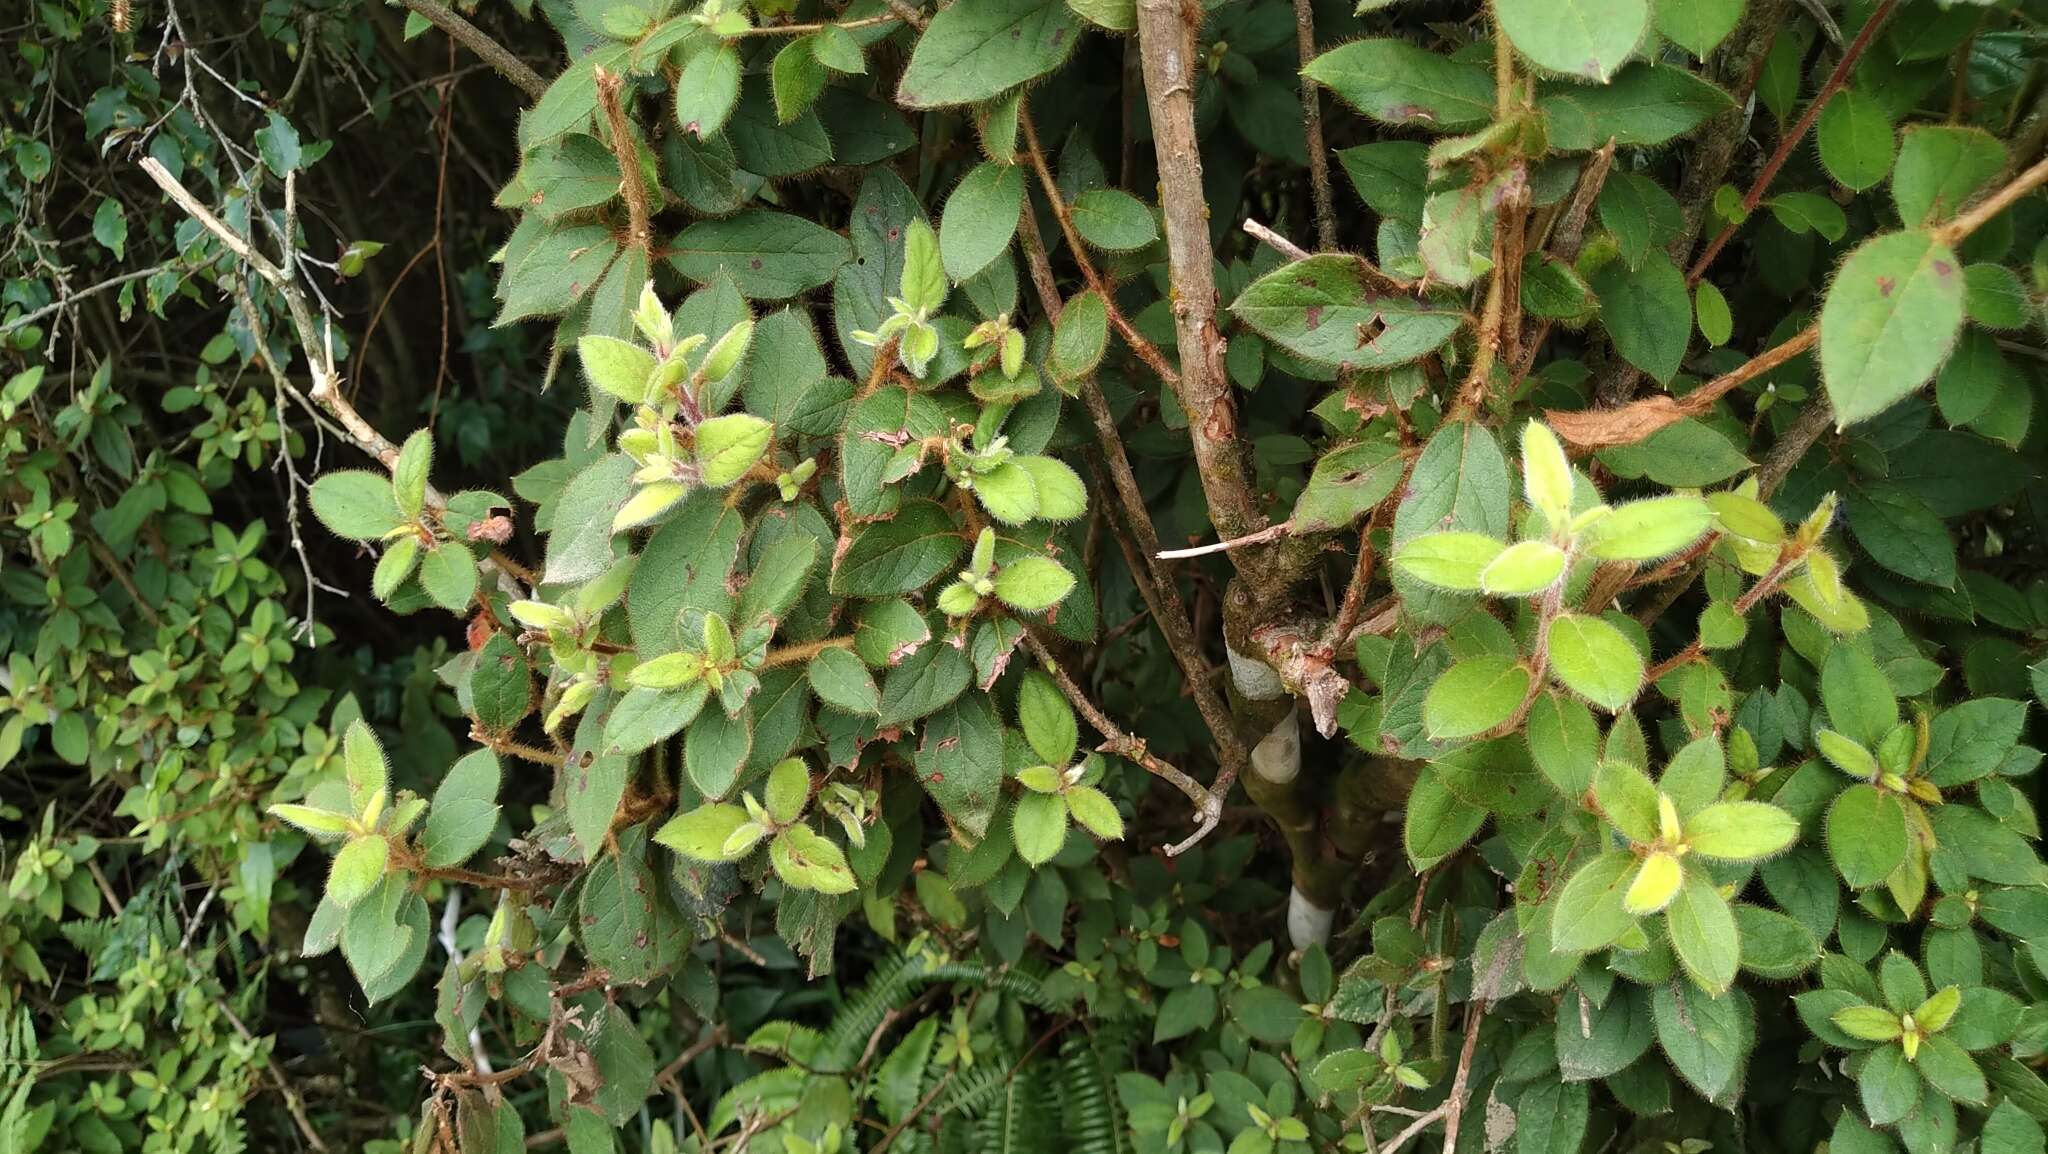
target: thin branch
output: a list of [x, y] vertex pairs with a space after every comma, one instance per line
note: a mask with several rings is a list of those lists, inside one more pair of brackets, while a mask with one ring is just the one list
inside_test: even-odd
[[470, 50], [531, 97], [538, 99], [548, 90], [548, 82], [522, 60], [459, 14], [434, 0], [401, 0], [405, 7], [424, 18]]
[[49, 304], [0, 325], [0, 338], [35, 323], [44, 317], [60, 311], [96, 294], [148, 277], [177, 266], [179, 262], [174, 260], [156, 266], [122, 273], [85, 288], [65, 294]]
[[1177, 560], [1228, 552], [1243, 547], [1261, 544], [1276, 540], [1290, 533], [1293, 527], [1291, 520], [1275, 524], [1242, 537], [1189, 548], [1160, 551], [1154, 555], [1162, 560]]
[[621, 175], [623, 196], [629, 209], [628, 242], [651, 253], [652, 237], [648, 196], [634, 135], [619, 94], [624, 80], [619, 74], [600, 67], [595, 71], [599, 103], [611, 137], [611, 144]]
[[1562, 439], [1582, 450], [1637, 443], [1678, 420], [1703, 415], [1724, 395], [1811, 349], [1821, 334], [1816, 322], [1740, 366], [1675, 400], [1661, 393], [1617, 408], [1569, 412], [1546, 411], [1545, 420]]
[[[1266, 525], [1248, 476], [1232, 390], [1223, 364], [1227, 345], [1216, 322], [1217, 295], [1194, 107], [1194, 83], [1198, 60], [1196, 36], [1199, 8], [1171, 0], [1139, 0], [1136, 16], [1145, 93], [1152, 126], [1169, 261], [1180, 373], [1176, 394], [1187, 415], [1194, 455], [1213, 523], [1222, 538], [1241, 537]], [[1249, 562], [1234, 558], [1242, 573]]]
[[[1773, 180], [1816, 121], [1826, 105], [1846, 83], [1856, 64], [1897, 5], [1897, 0], [1881, 0], [1800, 118], [1785, 134], [1745, 194], [1742, 201], [1745, 217], [1756, 210]], [[1738, 221], [1729, 221], [1707, 245], [1688, 275], [1688, 285], [1697, 284], [1740, 226]]]
[[1189, 839], [1166, 850], [1168, 857], [1174, 856], [1200, 841], [1221, 819], [1223, 806], [1221, 798], [1179, 769], [1150, 753], [1144, 740], [1123, 730], [1092, 703], [1038, 636], [1027, 629], [1023, 639], [1043, 671], [1047, 673], [1076, 709], [1105, 739], [1096, 751], [1117, 755], [1135, 763], [1181, 790], [1195, 806], [1198, 829]]
[[[1254, 219], [1248, 217], [1241, 225], [1244, 232], [1272, 247], [1291, 260], [1306, 260], [1311, 254], [1301, 248], [1283, 235]], [[1310, 82], [1304, 80], [1305, 87]]]
[[1995, 193], [1979, 202], [1966, 212], [1934, 230], [1935, 238], [1944, 244], [1953, 245], [1966, 238], [2010, 207], [2017, 201], [2048, 182], [2048, 158], [2037, 162]]
[[1486, 1017], [1489, 1005], [1485, 999], [1476, 998], [1468, 1004], [1464, 1037], [1452, 1087], [1446, 1103], [1444, 1154], [1450, 1154], [1455, 1150], [1462, 1117], [1468, 1094], [1469, 1076], [1480, 1028]]
[[1316, 54], [1313, 0], [1293, 0], [1299, 63], [1303, 71], [1300, 79], [1305, 135], [1318, 244], [1324, 251], [1335, 251], [1338, 246], [1337, 230], [1326, 147], [1323, 135], [1318, 86], [1305, 72]]

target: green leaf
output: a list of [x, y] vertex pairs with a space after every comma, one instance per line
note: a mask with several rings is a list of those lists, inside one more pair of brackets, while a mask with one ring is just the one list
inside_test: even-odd
[[341, 470], [323, 474], [313, 482], [308, 495], [309, 504], [319, 521], [338, 536], [359, 541], [377, 540], [408, 521], [394, 497], [391, 479], [365, 470]]
[[1696, 542], [1713, 524], [1713, 509], [1699, 497], [1669, 496], [1641, 500], [1619, 505], [1584, 531], [1587, 551], [1603, 560], [1649, 561], [1672, 555]]
[[2029, 710], [2027, 702], [1997, 697], [1984, 697], [1959, 703], [1937, 714], [1931, 723], [1924, 772], [1933, 785], [1946, 789], [1979, 779], [1999, 770], [2021, 739]]
[[833, 593], [858, 597], [887, 597], [920, 589], [954, 564], [966, 545], [950, 516], [935, 502], [920, 500], [905, 502], [892, 519], [864, 526], [836, 562], [830, 582]]
[[1025, 173], [1020, 165], [983, 163], [971, 170], [958, 184], [946, 202], [938, 233], [945, 271], [955, 282], [965, 281], [979, 273], [1007, 251], [1018, 226], [1025, 193]]
[[1479, 656], [1462, 661], [1448, 669], [1431, 687], [1423, 703], [1424, 720], [1432, 740], [1444, 741], [1473, 736], [1488, 731], [1508, 719], [1526, 697], [1530, 683], [1530, 674], [1515, 658], [1504, 656]]
[[1494, 11], [1498, 26], [1518, 51], [1546, 71], [1579, 76], [1604, 85], [1634, 51], [1649, 26], [1651, 8], [1646, 0], [1495, 0]]
[[831, 282], [839, 269], [853, 257], [846, 238], [822, 226], [792, 214], [755, 209], [728, 218], [698, 221], [676, 236], [667, 258], [676, 270], [693, 281], [709, 284], [724, 272], [749, 299], [789, 298]]
[[1828, 851], [1845, 883], [1853, 889], [1866, 889], [1885, 879], [1903, 860], [1907, 849], [1907, 833], [1904, 815], [1898, 799], [1866, 783], [1851, 786], [1840, 794], [1827, 812], [1826, 837]]
[[1909, 579], [1946, 589], [1954, 587], [1958, 579], [1956, 547], [1945, 525], [1922, 498], [1901, 486], [1877, 485], [1851, 490], [1847, 502], [1848, 528], [1878, 564]]
[[388, 603], [407, 579], [413, 574], [422, 551], [420, 538], [411, 534], [393, 539], [374, 569], [372, 586], [373, 594], [377, 599]]
[[1741, 944], [1741, 964], [1743, 969], [1760, 976], [1780, 980], [1792, 979], [1811, 969], [1820, 958], [1821, 949], [1812, 932], [1796, 918], [1755, 905], [1736, 904], [1734, 908]]
[[1660, 835], [1660, 806], [1658, 790], [1642, 770], [1627, 762], [1609, 759], [1600, 762], [1594, 773], [1592, 789], [1601, 814], [1631, 841], [1641, 844], [1653, 843]]
[[1433, 768], [1425, 765], [1408, 796], [1403, 833], [1404, 847], [1415, 870], [1424, 870], [1453, 854], [1476, 834], [1486, 820], [1487, 812], [1482, 808], [1464, 802], [1448, 791]]
[[1711, 346], [1718, 347], [1727, 343], [1733, 332], [1733, 319], [1726, 298], [1712, 282], [1702, 280], [1694, 292], [1695, 319], [1701, 334]]
[[1657, 1038], [1673, 1068], [1700, 1094], [1718, 1105], [1729, 1106], [1739, 1092], [1747, 1058], [1756, 1041], [1755, 1011], [1748, 997], [1738, 989], [1713, 997], [1691, 982], [1667, 982], [1653, 990], [1652, 1001]]
[[927, 315], [936, 314], [944, 305], [948, 292], [947, 274], [940, 255], [938, 237], [923, 219], [913, 219], [905, 233], [904, 263], [899, 280], [901, 297], [913, 309]]
[[1895, 142], [1894, 129], [1881, 101], [1853, 86], [1838, 92], [1822, 111], [1815, 131], [1821, 162], [1837, 183], [1857, 192], [1879, 184], [1891, 169]]
[[1483, 587], [1482, 576], [1487, 569], [1505, 550], [1503, 543], [1485, 534], [1466, 532], [1439, 532], [1416, 537], [1404, 543], [1396, 550], [1393, 560], [1398, 569], [1416, 579], [1441, 588], [1462, 591], [1478, 591]]
[[1702, 61], [1733, 31], [1743, 15], [1745, 0], [1689, 0], [1683, 3], [1657, 3], [1653, 18], [1655, 31]]
[[1494, 87], [1488, 69], [1394, 39], [1357, 40], [1317, 56], [1301, 72], [1371, 118], [1392, 125], [1418, 124], [1435, 130], [1452, 131], [1484, 124], [1493, 117]]
[[1052, 678], [1042, 671], [1034, 670], [1026, 674], [1018, 688], [1018, 723], [1033, 751], [1048, 765], [1060, 769], [1073, 763], [1078, 745], [1078, 728], [1072, 709]]
[[1684, 820], [1686, 842], [1695, 853], [1722, 860], [1744, 862], [1776, 855], [1798, 838], [1799, 824], [1791, 815], [1774, 806], [1754, 801], [1729, 801], [1710, 805]]
[[567, 584], [595, 578], [610, 568], [613, 558], [611, 527], [630, 490], [628, 480], [633, 470], [633, 459], [617, 453], [604, 455], [575, 473], [550, 507], [554, 516], [545, 554], [544, 583]]
[[1026, 863], [1035, 867], [1048, 861], [1059, 852], [1065, 841], [1068, 829], [1068, 810], [1065, 800], [1060, 795], [1027, 792], [1017, 798], [1012, 819], [1012, 832], [1018, 854]]
[[696, 719], [709, 696], [708, 684], [700, 680], [674, 691], [637, 687], [629, 690], [615, 702], [606, 719], [604, 744], [606, 755], [635, 754], [672, 736]]
[[1840, 207], [1822, 194], [1807, 192], [1790, 192], [1773, 197], [1768, 203], [1779, 223], [1794, 234], [1815, 233], [1830, 243], [1839, 242], [1847, 233], [1847, 216]]
[[828, 648], [815, 655], [807, 665], [806, 675], [812, 689], [822, 703], [843, 712], [860, 715], [874, 715], [879, 709], [879, 690], [872, 676], [860, 658], [846, 648]]
[[1337, 151], [1337, 155], [1355, 189], [1370, 208], [1381, 216], [1418, 225], [1424, 208], [1427, 177], [1427, 147], [1416, 141], [1378, 141]]
[[1872, 1124], [1880, 1126], [1892, 1125], [1910, 1114], [1920, 1105], [1921, 1081], [1899, 1045], [1887, 1044], [1872, 1051], [1858, 1077], [1860, 1099], [1866, 1115]]
[[1982, 129], [1957, 125], [1916, 125], [1905, 130], [1892, 176], [1892, 195], [1905, 227], [1912, 228], [1953, 217], [2006, 168], [2007, 151], [2003, 143]]
[[[1000, 798], [1004, 771], [1004, 738], [1001, 724], [986, 694], [970, 694], [935, 712], [923, 724], [912, 761], [919, 780], [950, 821], [976, 839], [986, 835]], [[970, 669], [964, 658], [958, 658], [959, 686], [964, 689]], [[941, 644], [919, 651], [956, 655], [952, 647]], [[885, 693], [884, 719], [891, 716]], [[935, 660], [946, 662], [953, 660], [942, 656]]]
[[684, 735], [684, 764], [691, 781], [708, 799], [729, 797], [753, 750], [754, 740], [753, 714], [745, 709], [736, 716], [729, 716], [721, 709], [711, 709], [701, 713]]
[[1830, 649], [1821, 669], [1820, 697], [1833, 729], [1866, 748], [1876, 748], [1899, 720], [1893, 688], [1883, 670], [1862, 646], [1850, 644], [1837, 644]]
[[1610, 261], [1592, 273], [1588, 282], [1599, 299], [1601, 320], [1622, 357], [1657, 380], [1668, 384], [1680, 367], [1692, 330], [1692, 304], [1683, 273], [1661, 250], [1655, 250], [1633, 271], [1620, 261]]
[[[95, 241], [112, 253], [116, 261], [125, 260], [125, 247], [128, 234], [128, 225], [125, 209], [121, 202], [111, 197], [103, 197], [94, 214], [91, 231]], [[263, 135], [259, 132], [259, 142]]]
[[1729, 94], [1683, 67], [1638, 62], [1624, 68], [1604, 87], [1572, 84], [1544, 85], [1536, 107], [1547, 117], [1551, 147], [1564, 151], [1593, 151], [1611, 139], [1621, 146], [1657, 146], [1690, 132], [1709, 118], [1735, 107]]
[[1567, 880], [1557, 900], [1551, 928], [1552, 945], [1558, 950], [1573, 953], [1586, 953], [1610, 946], [1637, 923], [1624, 907], [1624, 895], [1636, 872], [1636, 859], [1627, 852], [1608, 852], [1586, 863]]
[[1071, 214], [1075, 228], [1084, 240], [1094, 247], [1116, 253], [1137, 251], [1158, 239], [1157, 225], [1151, 209], [1127, 192], [1107, 188], [1084, 191], [1071, 204]]
[[1718, 995], [1726, 991], [1736, 975], [1741, 953], [1738, 929], [1730, 907], [1715, 889], [1712, 881], [1700, 870], [1687, 871], [1682, 886], [1664, 915], [1673, 950], [1689, 975], [1707, 992]]
[[1072, 15], [1062, 0], [962, 0], [937, 12], [919, 38], [897, 90], [897, 101], [908, 108], [933, 108], [986, 101], [1011, 88], [1051, 72], [1063, 63], [1081, 36]]
[[[1232, 314], [1292, 353], [1320, 363], [1354, 369], [1379, 369], [1409, 363], [1439, 348], [1463, 323], [1458, 314], [1403, 295], [1383, 294], [1368, 287], [1355, 259], [1342, 254], [1322, 254], [1291, 263], [1252, 282], [1230, 306]], [[1372, 331], [1375, 335], [1361, 346], [1359, 333]]]
[[812, 37], [799, 37], [792, 40], [776, 53], [771, 65], [771, 91], [778, 123], [788, 124], [809, 111], [826, 85], [828, 75], [824, 66], [815, 55]]
[[636, 404], [645, 400], [657, 363], [653, 354], [638, 344], [603, 335], [586, 335], [578, 339], [577, 346], [586, 381], [593, 387], [627, 402]]
[[441, 543], [427, 550], [420, 561], [419, 578], [421, 586], [434, 602], [450, 612], [459, 613], [466, 611], [477, 590], [478, 580], [476, 560], [465, 548], [453, 543]]
[[1514, 1108], [1515, 1128], [1515, 1149], [1522, 1154], [1577, 1154], [1586, 1138], [1590, 1113], [1590, 1092], [1585, 1082], [1564, 1082], [1540, 1078], [1523, 1090]]
[[2048, 1147], [2048, 1138], [2039, 1122], [2030, 1117], [2012, 1098], [2005, 1098], [1993, 1109], [1985, 1122], [1979, 1141], [1981, 1154], [2042, 1154]]
[[1052, 457], [1027, 455], [1015, 457], [1012, 461], [1031, 475], [1038, 502], [1035, 520], [1062, 522], [1077, 520], [1087, 509], [1086, 490], [1078, 474], [1064, 462]]
[[1008, 606], [1022, 612], [1033, 613], [1042, 612], [1060, 603], [1074, 589], [1075, 577], [1060, 564], [1048, 558], [1025, 553], [999, 567], [994, 577], [995, 595]]
[[496, 801], [502, 775], [497, 757], [487, 749], [479, 749], [457, 761], [436, 790], [420, 840], [423, 863], [431, 869], [462, 865], [487, 841], [498, 823], [499, 807]]
[[1107, 348], [1108, 324], [1107, 302], [1099, 292], [1091, 289], [1074, 296], [1066, 302], [1054, 324], [1053, 339], [1047, 363], [1055, 381], [1062, 384], [1084, 379], [1093, 375]]
[[1828, 289], [1820, 320], [1819, 363], [1838, 426], [1845, 426], [1877, 415], [1930, 379], [1953, 347], [1963, 323], [1963, 278], [1955, 252], [1926, 232], [1908, 231], [1881, 235], [1864, 243], [1849, 257]]
[[372, 798], [380, 794], [388, 796], [389, 780], [388, 763], [380, 743], [367, 723], [358, 718], [350, 723], [343, 736], [343, 759], [352, 807], [357, 814], [362, 813]]
[[701, 139], [715, 136], [722, 132], [738, 101], [742, 70], [739, 54], [731, 44], [722, 43], [692, 55], [684, 66], [674, 86], [674, 103], [676, 119], [682, 130]]
[[1609, 711], [1618, 711], [1632, 701], [1643, 685], [1644, 671], [1643, 656], [1620, 630], [1600, 618], [1568, 613], [1553, 621], [1548, 639], [1550, 666], [1560, 684]]
[[351, 908], [364, 898], [383, 877], [389, 853], [389, 843], [382, 835], [360, 834], [350, 838], [333, 859], [326, 887], [326, 899], [344, 909]]
[[[1937, 377], [1936, 396], [1942, 417], [1952, 426], [1968, 425], [1993, 412], [2003, 397], [2012, 390], [2025, 390], [2029, 387], [1998, 347], [1997, 339], [1988, 333], [1972, 328], [1964, 332], [1954, 353], [1942, 367]], [[1966, 289], [1972, 270], [1965, 270]]]
[[974, 478], [974, 491], [977, 501], [992, 518], [1005, 525], [1020, 525], [1033, 519], [1038, 513], [1039, 502], [1034, 475], [1013, 460], [1004, 462]]

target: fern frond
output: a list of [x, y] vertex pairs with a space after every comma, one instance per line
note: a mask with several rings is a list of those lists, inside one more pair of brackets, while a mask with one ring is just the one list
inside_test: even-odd
[[1071, 1032], [1061, 1046], [1059, 1065], [1059, 1101], [1065, 1151], [1069, 1154], [1131, 1154], [1132, 1147], [1127, 1123], [1113, 1086], [1116, 1074], [1129, 1067], [1128, 1050], [1120, 1030], [1094, 1035], [1079, 1030]]

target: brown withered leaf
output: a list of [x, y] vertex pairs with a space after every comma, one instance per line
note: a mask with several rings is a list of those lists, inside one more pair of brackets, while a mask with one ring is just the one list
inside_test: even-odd
[[1575, 447], [1589, 450], [1636, 443], [1690, 415], [1681, 402], [1665, 395], [1656, 395], [1613, 409], [1568, 412], [1549, 410], [1545, 411], [1545, 421], [1558, 436]]

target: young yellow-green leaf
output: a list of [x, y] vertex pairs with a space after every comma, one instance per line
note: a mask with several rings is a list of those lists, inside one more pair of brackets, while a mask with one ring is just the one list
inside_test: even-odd
[[1631, 915], [1642, 916], [1659, 912], [1669, 905], [1678, 892], [1683, 878], [1683, 870], [1678, 858], [1671, 853], [1660, 850], [1646, 856], [1624, 895], [1624, 907]]
[[1798, 821], [1790, 814], [1774, 806], [1754, 801], [1728, 801], [1707, 806], [1687, 819], [1684, 826], [1686, 842], [1693, 851], [1707, 857], [1731, 861], [1752, 861], [1774, 855], [1791, 845], [1799, 833]]
[[946, 202], [938, 233], [944, 269], [955, 282], [965, 281], [984, 270], [1008, 249], [1019, 223], [1025, 192], [1025, 172], [1020, 165], [984, 163], [967, 172]]
[[741, 363], [751, 342], [756, 324], [750, 314], [744, 314], [724, 331], [705, 353], [698, 370], [705, 382], [714, 384], [724, 381]]
[[268, 813], [310, 834], [323, 837], [347, 833], [349, 826], [349, 816], [306, 805], [280, 803], [269, 806]]
[[1826, 842], [1829, 853], [1844, 882], [1853, 889], [1864, 889], [1882, 882], [1904, 859], [1907, 849], [1907, 832], [1904, 811], [1898, 799], [1867, 783], [1854, 785], [1841, 792], [1828, 811], [1826, 821]]
[[429, 430], [421, 429], [416, 431], [407, 438], [392, 466], [392, 485], [394, 496], [401, 510], [408, 519], [417, 519], [423, 510], [425, 493], [433, 458], [433, 438]]
[[585, 379], [594, 388], [633, 405], [645, 401], [658, 363], [652, 352], [635, 343], [604, 335], [590, 334], [579, 338], [577, 348]]
[[1550, 669], [1565, 688], [1610, 711], [1618, 711], [1632, 701], [1641, 689], [1645, 673], [1643, 657], [1633, 643], [1615, 626], [1600, 618], [1568, 613], [1556, 619], [1550, 629], [1548, 645]]
[[1832, 1014], [1829, 1020], [1846, 1035], [1861, 1040], [1881, 1043], [1896, 1040], [1902, 1034], [1902, 1025], [1898, 1015], [1880, 1007], [1860, 1004], [1846, 1006]]
[[367, 723], [358, 718], [345, 730], [343, 740], [343, 761], [352, 806], [359, 815], [373, 797], [388, 790], [388, 765], [380, 743]]
[[1929, 1034], [1938, 1033], [1945, 1029], [1954, 1017], [1962, 1002], [1960, 986], [1949, 985], [1934, 993], [1911, 1012], [1916, 1027]]
[[693, 860], [709, 862], [733, 861], [753, 848], [753, 841], [737, 847], [729, 845], [736, 831], [752, 822], [748, 814], [741, 806], [721, 803], [705, 805], [689, 812], [675, 815], [656, 832], [654, 840]]
[[364, 470], [339, 470], [323, 474], [313, 481], [308, 494], [309, 504], [319, 521], [338, 536], [357, 541], [377, 541], [408, 520], [396, 501], [390, 477]]
[[382, 835], [364, 834], [349, 838], [333, 860], [326, 889], [326, 899], [345, 909], [352, 907], [374, 888], [384, 875], [389, 853], [389, 843]]
[[1667, 557], [1691, 545], [1713, 526], [1713, 509], [1700, 497], [1673, 495], [1630, 502], [1614, 507], [1611, 512], [1593, 523], [1585, 532], [1588, 552], [1603, 560], [1649, 561]]
[[707, 487], [720, 488], [729, 486], [746, 475], [767, 451], [773, 436], [773, 426], [761, 418], [745, 413], [733, 413], [703, 421], [696, 429], [695, 457], [701, 480]]
[[1822, 728], [1814, 734], [1816, 747], [1826, 760], [1837, 768], [1853, 777], [1866, 781], [1875, 780], [1879, 769], [1876, 760], [1864, 746], [1832, 730]]
[[1019, 455], [1011, 461], [1029, 474], [1033, 481], [1038, 503], [1035, 519], [1062, 523], [1077, 519], [1086, 512], [1086, 490], [1079, 475], [1064, 462], [1053, 457], [1034, 455]]
[[1481, 572], [1480, 584], [1483, 591], [1494, 596], [1528, 596], [1550, 588], [1564, 572], [1566, 556], [1562, 550], [1546, 541], [1528, 540], [1513, 545], [1498, 554]]
[[1064, 774], [1060, 770], [1048, 765], [1035, 765], [1018, 770], [1016, 776], [1020, 784], [1032, 791], [1042, 793], [1059, 793], [1064, 783]]
[[808, 769], [802, 759], [791, 757], [778, 762], [770, 771], [765, 784], [762, 797], [764, 807], [778, 823], [794, 822], [808, 803], [811, 789], [811, 777]]
[[1041, 612], [1059, 603], [1074, 588], [1075, 578], [1061, 565], [1047, 558], [1026, 554], [999, 567], [994, 580], [995, 595], [1011, 608], [1028, 613]]
[[1625, 892], [1636, 871], [1636, 858], [1625, 852], [1607, 852], [1587, 863], [1567, 880], [1557, 900], [1551, 927], [1552, 946], [1563, 953], [1583, 954], [1612, 945], [1637, 924], [1624, 908]]
[[788, 885], [825, 894], [851, 893], [857, 884], [840, 847], [807, 826], [799, 824], [787, 827], [777, 834], [770, 846], [770, 861], [777, 875]]
[[1540, 421], [1532, 420], [1524, 425], [1522, 436], [1522, 460], [1525, 497], [1531, 505], [1542, 512], [1553, 529], [1561, 529], [1570, 519], [1574, 483], [1571, 466], [1561, 444], [1554, 433]]
[[702, 50], [689, 58], [677, 80], [674, 89], [676, 118], [683, 131], [702, 139], [719, 135], [738, 101], [742, 68], [738, 51], [729, 43], [722, 43], [715, 47]]
[[920, 310], [927, 316], [934, 316], [944, 306], [949, 290], [946, 270], [941, 256], [939, 239], [927, 222], [920, 218], [912, 220], [905, 234], [904, 261], [899, 284], [901, 298], [914, 309]]
[[1482, 587], [1482, 576], [1487, 566], [1507, 548], [1502, 542], [1484, 534], [1465, 532], [1428, 533], [1411, 539], [1396, 550], [1393, 560], [1396, 567], [1421, 581], [1443, 588], [1461, 591], [1479, 591]]
[[1731, 491], [1708, 494], [1705, 499], [1714, 514], [1716, 523], [1722, 532], [1761, 544], [1779, 544], [1786, 538], [1785, 525], [1772, 510], [1754, 497]]
[[1603, 759], [1594, 771], [1592, 787], [1595, 801], [1608, 822], [1632, 842], [1646, 844], [1657, 840], [1660, 830], [1659, 791], [1642, 770], [1624, 761]]
[[1026, 672], [1018, 687], [1018, 724], [1032, 750], [1049, 765], [1056, 768], [1068, 766], [1073, 762], [1078, 746], [1078, 728], [1072, 709], [1052, 678], [1039, 669]]
[[1911, 230], [1877, 236], [1865, 242], [1846, 260], [1828, 289], [1820, 318], [1819, 361], [1824, 384], [1839, 428], [1878, 415], [1928, 381], [1947, 357], [1962, 328], [1964, 316], [1964, 277], [1955, 252], [1926, 231]]
[[1606, 83], [1635, 50], [1650, 24], [1649, 0], [1495, 0], [1493, 8], [1499, 28], [1519, 52], [1543, 69], [1587, 79], [1600, 84]]
[[1158, 230], [1152, 209], [1130, 193], [1115, 189], [1104, 188], [1086, 191], [1076, 197], [1070, 209], [1076, 231], [1092, 246], [1113, 253], [1131, 252], [1145, 247], [1158, 239]]
[[419, 537], [409, 534], [393, 540], [373, 571], [373, 594], [378, 600], [388, 602], [414, 570], [421, 552], [421, 543]]
[[1035, 518], [1039, 511], [1039, 501], [1034, 475], [1014, 460], [1008, 460], [974, 478], [974, 494], [985, 511], [998, 522], [1007, 525], [1020, 525]]
[[1509, 718], [1527, 696], [1531, 674], [1510, 656], [1486, 655], [1467, 659], [1446, 670], [1430, 688], [1423, 701], [1423, 721], [1432, 740], [1450, 740], [1473, 736], [1491, 729]]
[[1064, 844], [1068, 829], [1069, 812], [1065, 800], [1058, 794], [1030, 792], [1017, 797], [1012, 818], [1012, 833], [1017, 853], [1026, 863], [1035, 867], [1044, 863], [1056, 855]]
[[1729, 905], [1702, 870], [1686, 873], [1678, 893], [1664, 913], [1669, 940], [1681, 965], [1702, 989], [1717, 997], [1726, 990], [1736, 976], [1740, 959], [1740, 934]]
[[1075, 821], [1097, 837], [1106, 840], [1121, 840], [1125, 835], [1124, 821], [1112, 800], [1100, 790], [1090, 786], [1078, 785], [1069, 788], [1064, 795], [1068, 809]]

